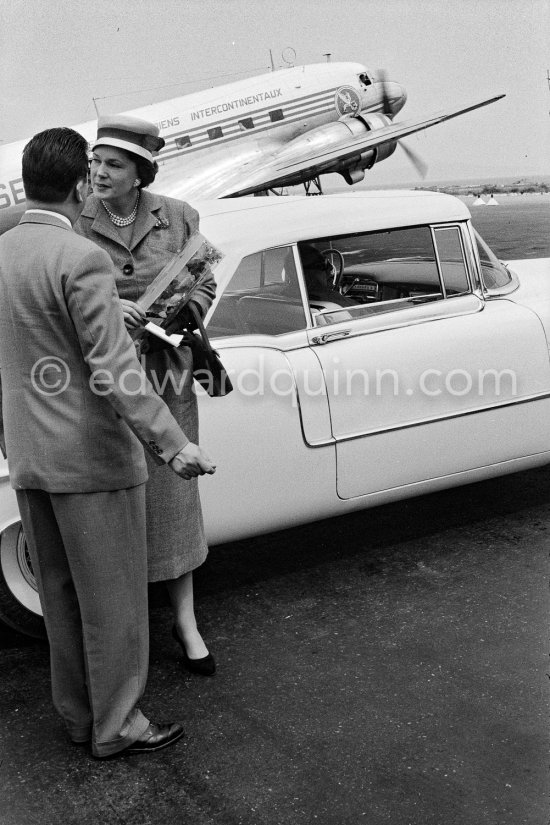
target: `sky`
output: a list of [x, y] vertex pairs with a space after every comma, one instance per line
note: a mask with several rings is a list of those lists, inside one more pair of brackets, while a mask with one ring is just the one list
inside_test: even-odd
[[[409, 138], [407, 144], [428, 163], [427, 180], [490, 177], [522, 177], [550, 174], [550, 86], [546, 76], [550, 68], [550, 0], [297, 0], [100, 0], [0, 0], [0, 144], [29, 137], [44, 128], [92, 121], [100, 113], [119, 112], [271, 70], [271, 59], [276, 68], [294, 65], [330, 60], [359, 62], [372, 69], [385, 68], [387, 76], [405, 86], [409, 99], [396, 120], [407, 120], [504, 93], [505, 99]], [[404, 152], [399, 150], [367, 174], [374, 185], [418, 182]]]

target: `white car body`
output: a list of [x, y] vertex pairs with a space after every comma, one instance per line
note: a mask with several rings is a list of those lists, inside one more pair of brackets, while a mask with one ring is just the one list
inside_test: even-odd
[[[309, 198], [263, 198], [200, 205], [202, 232], [226, 253], [216, 273], [220, 297], [242, 257], [262, 250], [315, 238], [422, 224], [461, 225], [473, 278], [471, 294], [391, 313], [318, 327], [306, 310], [307, 328], [281, 335], [244, 335], [215, 338], [215, 346], [236, 384], [252, 390], [243, 377], [263, 370], [263, 396], [246, 396], [237, 390], [225, 398], [201, 397], [201, 441], [218, 463], [217, 475], [200, 480], [209, 541], [215, 543], [232, 540], [546, 463], [550, 460], [550, 364], [547, 345], [550, 337], [550, 259], [513, 262], [520, 285], [498, 297], [483, 290], [467, 207], [459, 199], [435, 193], [403, 192], [370, 192]], [[330, 393], [330, 360], [339, 358], [352, 369], [361, 369], [368, 348], [370, 368], [396, 371], [404, 388], [416, 386], [421, 370], [454, 371], [513, 370], [521, 380], [516, 396], [473, 398], [469, 395], [407, 395]], [[293, 383], [289, 394], [271, 392], [269, 377], [279, 371], [281, 390]], [[321, 345], [314, 343], [320, 332], [335, 334], [349, 330], [347, 335]], [[325, 393], [304, 391], [305, 373], [311, 390], [325, 386]]]
[[[200, 210], [202, 232], [225, 255], [215, 271], [219, 294], [206, 320], [212, 341], [232, 379], [234, 391], [223, 398], [210, 398], [200, 388], [200, 442], [217, 463], [216, 475], [201, 478], [201, 494], [208, 540], [213, 545], [541, 465], [550, 462], [550, 259], [516, 261], [493, 277], [490, 266], [482, 263], [466, 205], [454, 197], [431, 192], [381, 191], [314, 197], [251, 198], [192, 203]], [[298, 244], [305, 242], [343, 251], [344, 268], [341, 283], [358, 308], [340, 309], [335, 304], [308, 300]], [[31, 613], [40, 613], [36, 594], [30, 592], [23, 562], [24, 542], [16, 546], [17, 508], [5, 466], [0, 488], [0, 532], [12, 525], [9, 541], [2, 539], [2, 572], [16, 598]], [[433, 255], [407, 252], [408, 237], [423, 245], [431, 237]], [[261, 262], [261, 283], [254, 280]], [[370, 247], [379, 250], [371, 262]], [[277, 311], [285, 322], [279, 330]]]

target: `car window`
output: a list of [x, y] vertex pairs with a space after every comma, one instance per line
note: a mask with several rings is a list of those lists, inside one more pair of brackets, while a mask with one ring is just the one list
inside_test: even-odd
[[474, 234], [478, 250], [481, 266], [483, 281], [485, 286], [489, 291], [493, 290], [497, 291], [510, 286], [513, 282], [513, 275], [496, 256], [479, 234], [474, 229]]
[[346, 318], [392, 311], [411, 301], [437, 300], [443, 297], [443, 293], [430, 226], [424, 226], [353, 235], [344, 237], [319, 239], [309, 243], [330, 259], [336, 271], [331, 288], [346, 298], [346, 310], [340, 310], [332, 303], [311, 302], [315, 325], [337, 322]]
[[461, 240], [460, 228], [456, 226], [443, 227], [417, 226], [341, 237], [323, 238], [301, 243], [301, 247], [314, 248], [330, 260], [334, 272], [327, 285], [332, 294], [323, 293], [323, 301], [319, 289], [308, 295], [314, 323], [318, 326], [364, 316], [396, 311], [416, 304], [442, 300], [471, 291]]
[[259, 334], [278, 335], [306, 328], [306, 318], [294, 258], [293, 247], [283, 246], [258, 252], [243, 258], [226, 287], [209, 321], [208, 330], [211, 337], [232, 336], [248, 334]]
[[450, 297], [470, 292], [470, 286], [458, 227], [436, 228], [434, 232], [441, 271], [446, 296]]

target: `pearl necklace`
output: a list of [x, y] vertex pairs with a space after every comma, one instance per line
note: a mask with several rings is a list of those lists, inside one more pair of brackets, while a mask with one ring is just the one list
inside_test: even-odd
[[131, 225], [135, 221], [137, 213], [139, 202], [139, 192], [138, 195], [135, 206], [132, 212], [125, 218], [119, 216], [113, 213], [108, 207], [106, 203], [102, 200], [101, 202], [105, 209], [111, 221], [115, 226], [120, 227], [125, 227]]

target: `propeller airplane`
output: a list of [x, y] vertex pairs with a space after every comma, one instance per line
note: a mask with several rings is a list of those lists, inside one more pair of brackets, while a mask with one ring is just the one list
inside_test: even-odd
[[[321, 189], [320, 175], [338, 172], [351, 185], [363, 179], [368, 169], [392, 155], [399, 143], [421, 175], [425, 176], [426, 166], [402, 141], [404, 137], [501, 99], [502, 95], [413, 121], [393, 122], [407, 100], [406, 91], [399, 83], [389, 80], [384, 72], [371, 71], [359, 63], [327, 62], [283, 69], [132, 110], [126, 113], [157, 123], [166, 142], [158, 156], [159, 172], [150, 190], [181, 199], [225, 198], [260, 193], [297, 184]], [[25, 203], [21, 175], [21, 156], [26, 140], [0, 145], [0, 209]], [[91, 142], [96, 135], [96, 120], [73, 127]]]

